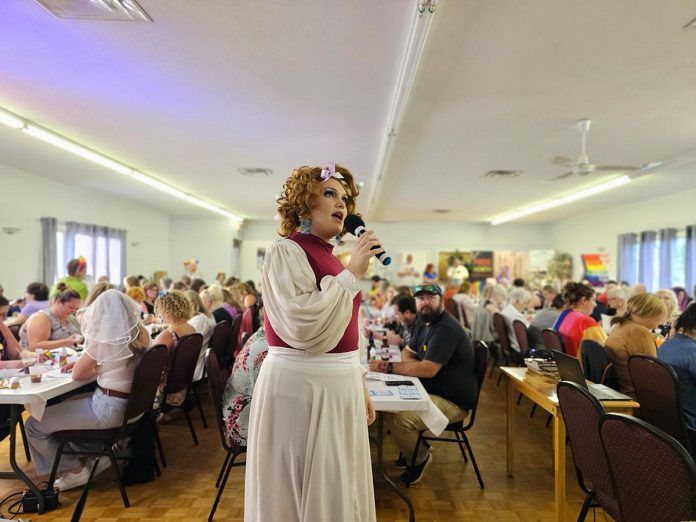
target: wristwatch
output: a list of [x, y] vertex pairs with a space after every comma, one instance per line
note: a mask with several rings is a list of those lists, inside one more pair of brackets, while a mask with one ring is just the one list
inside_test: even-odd
[[393, 372], [393, 364], [392, 362], [388, 362], [386, 368], [386, 373], [388, 374], [392, 374]]

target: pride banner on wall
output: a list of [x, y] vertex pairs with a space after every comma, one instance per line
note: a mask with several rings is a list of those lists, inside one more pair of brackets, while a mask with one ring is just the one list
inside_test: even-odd
[[582, 254], [581, 257], [584, 269], [583, 279], [587, 280], [592, 286], [602, 286], [608, 279], [608, 255], [603, 253], [597, 253], [595, 254]]

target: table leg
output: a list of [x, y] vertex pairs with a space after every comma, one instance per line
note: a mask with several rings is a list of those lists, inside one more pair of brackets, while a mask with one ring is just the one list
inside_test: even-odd
[[566, 448], [565, 444], [566, 438], [566, 430], [564, 422], [558, 409], [553, 417], [553, 435], [554, 457], [554, 469], [555, 475], [554, 479], [555, 501], [555, 520], [561, 522], [565, 519], [566, 473]]
[[515, 413], [516, 409], [515, 390], [513, 379], [507, 378], [507, 411], [506, 434], [507, 458], [507, 476], [513, 476], [514, 472], [515, 458], [515, 450], [514, 446], [515, 434]]
[[[10, 465], [15, 474], [8, 473], [8, 475], [14, 475], [14, 478], [18, 478], [24, 482], [34, 494], [38, 500], [39, 505], [38, 510], [39, 514], [43, 514], [45, 511], [45, 506], [43, 494], [39, 490], [37, 486], [33, 482], [21, 469], [18, 465], [16, 459], [16, 434], [18, 421], [19, 409], [18, 405], [12, 403], [11, 407], [10, 424], [10, 448], [9, 455]], [[4, 477], [0, 474], [0, 478], [10, 478], [8, 477]]]
[[391, 480], [384, 469], [383, 462], [383, 446], [384, 424], [384, 416], [383, 412], [377, 412], [377, 437], [376, 441], [377, 449], [377, 470], [390, 487], [399, 495], [406, 504], [409, 512], [409, 522], [415, 522], [415, 516], [414, 509], [409, 497]]

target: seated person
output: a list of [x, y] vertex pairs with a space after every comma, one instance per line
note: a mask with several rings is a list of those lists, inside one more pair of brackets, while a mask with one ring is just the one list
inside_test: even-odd
[[561, 336], [568, 355], [580, 358], [580, 345], [583, 340], [593, 340], [603, 345], [606, 340], [606, 334], [595, 320], [589, 316], [595, 308], [595, 290], [590, 286], [583, 283], [569, 282], [564, 286], [562, 294], [566, 308], [558, 317], [553, 327]]
[[6, 326], [21, 326], [30, 317], [35, 313], [49, 307], [49, 289], [44, 283], [38, 282], [28, 284], [25, 294], [25, 304], [18, 315], [14, 317], [12, 321], [8, 322]]
[[8, 315], [10, 307], [9, 302], [4, 296], [0, 294], [0, 349], [7, 350], [7, 354], [6, 359], [12, 360], [0, 360], [0, 369], [7, 368], [17, 368], [22, 367], [21, 359], [23, 355], [32, 356], [34, 353], [22, 353], [21, 345], [9, 328], [4, 322]]
[[268, 352], [268, 345], [263, 325], [248, 340], [235, 360], [232, 372], [227, 382], [222, 399], [222, 407], [223, 423], [227, 434], [231, 441], [241, 447], [246, 447], [248, 430], [249, 414], [254, 386], [263, 362]]
[[386, 335], [389, 345], [398, 345], [402, 351], [410, 342], [413, 335], [423, 324], [418, 317], [415, 299], [408, 295], [397, 295], [392, 300], [391, 308], [393, 309], [397, 322], [397, 328], [395, 332], [373, 332], [368, 327], [363, 331], [366, 338], [372, 333], [375, 340], [380, 342]]
[[224, 295], [221, 287], [214, 285], [202, 290], [199, 294], [204, 305], [214, 318], [217, 323], [224, 321], [230, 323], [232, 322], [232, 318], [229, 312], [223, 307], [224, 299]]
[[[415, 287], [414, 292], [417, 308], [424, 325], [402, 353], [402, 362], [371, 361], [369, 370], [418, 377], [434, 403], [448, 419], [450, 423], [464, 419], [474, 404], [477, 388], [474, 364], [474, 351], [468, 336], [457, 320], [445, 311], [441, 290], [437, 285], [430, 284]], [[385, 414], [386, 424], [402, 454], [409, 460], [414, 451], [419, 434], [426, 426], [418, 413], [405, 411]], [[398, 463], [407, 469], [399, 478], [407, 485], [414, 484], [420, 481], [426, 468], [433, 459], [427, 445], [422, 444], [415, 458], [415, 465], [407, 465], [404, 460]]]
[[147, 313], [147, 308], [144, 303], [145, 299], [145, 293], [140, 286], [135, 286], [127, 289], [125, 293], [132, 299], [137, 302], [140, 307], [141, 311], [141, 318]]
[[[93, 394], [74, 398], [48, 407], [40, 421], [31, 416], [26, 422], [26, 431], [33, 462], [38, 475], [46, 475], [51, 471], [59, 444], [52, 436], [53, 432], [71, 429], [107, 429], [121, 426], [131, 387], [137, 358], [148, 346], [148, 334], [140, 322], [140, 310], [136, 302], [116, 290], [109, 290], [100, 296], [84, 313], [83, 322], [86, 345], [85, 351], [72, 368], [72, 378], [76, 381], [88, 380], [96, 376], [98, 387]], [[63, 454], [58, 470], [63, 475], [54, 483], [57, 488], [63, 491], [83, 485], [87, 482], [91, 469], [75, 456]], [[95, 473], [99, 473], [111, 465], [109, 458], [101, 458]]]
[[464, 281], [460, 286], [456, 294], [452, 298], [459, 304], [460, 308], [466, 316], [468, 325], [472, 323], [475, 307], [476, 309], [477, 304], [471, 293], [472, 289], [472, 284], [468, 281]]
[[544, 308], [538, 312], [533, 319], [528, 329], [530, 344], [533, 348], [543, 348], [542, 333], [544, 329], [551, 329], [558, 318], [564, 306], [563, 299], [561, 294], [555, 294], [550, 307]]
[[507, 304], [500, 313], [504, 317], [506, 328], [510, 342], [511, 348], [520, 353], [520, 346], [513, 328], [513, 321], [518, 320], [523, 322], [526, 327], [530, 326], [526, 316], [523, 312], [528, 308], [531, 300], [531, 296], [529, 292], [523, 288], [515, 286], [509, 295]]
[[[160, 344], [165, 345], [168, 351], [171, 351], [176, 345], [181, 337], [195, 332], [195, 328], [187, 322], [191, 318], [192, 310], [190, 302], [182, 292], [173, 290], [157, 299], [155, 303], [155, 312], [157, 316], [163, 323], [167, 324], [167, 328], [162, 331], [152, 342], [153, 346]], [[178, 406], [182, 404], [186, 397], [187, 389], [168, 394], [167, 404], [174, 406]], [[166, 380], [164, 377], [160, 383], [160, 387], [156, 400], [156, 404], [159, 404]]]
[[207, 352], [214, 329], [217, 323], [213, 317], [203, 304], [199, 294], [192, 290], [188, 290], [184, 293], [189, 300], [192, 308], [192, 316], [187, 322], [194, 327], [195, 331], [203, 336], [202, 347], [194, 374], [193, 381], [197, 381], [202, 378], [205, 366], [205, 356]]
[[664, 319], [666, 312], [665, 306], [659, 298], [653, 294], [641, 293], [635, 295], [628, 300], [626, 307], [626, 313], [620, 317], [614, 317], [611, 322], [614, 327], [605, 343], [605, 347], [614, 366], [619, 386], [619, 391], [635, 398], [635, 390], [627, 366], [630, 355], [637, 354], [649, 355], [653, 357], [657, 357], [657, 346], [652, 332]]
[[83, 302], [88, 297], [88, 289], [86, 285], [83, 281], [87, 273], [87, 265], [84, 257], [71, 259], [66, 266], [68, 275], [58, 280], [51, 290], [50, 297], [53, 298], [59, 293], [61, 288], [65, 287], [76, 291]]
[[689, 430], [696, 430], [696, 303], [691, 303], [674, 323], [675, 334], [672, 338], [664, 342], [657, 353], [658, 359], [672, 366], [677, 374], [679, 382], [679, 386], [682, 408]]
[[143, 303], [146, 308], [146, 314], [154, 315], [154, 302], [159, 295], [159, 289], [158, 284], [154, 282], [149, 281], [142, 284], [142, 288], [145, 294], [145, 298]]
[[507, 299], [507, 291], [504, 286], [497, 284], [495, 286], [489, 287], [490, 289], [485, 292], [482, 305], [488, 312], [492, 316], [496, 313], [501, 311]]
[[242, 311], [242, 306], [238, 303], [237, 303], [232, 294], [226, 287], [222, 287], [223, 296], [224, 300], [222, 306], [229, 314], [233, 321]]
[[82, 298], [78, 292], [60, 283], [58, 287], [58, 291], [52, 305], [48, 308], [35, 313], [25, 322], [20, 331], [20, 342], [23, 349], [34, 351], [41, 351], [64, 347], [69, 347], [81, 343], [83, 339], [80, 333], [80, 327], [73, 314], [79, 309]]

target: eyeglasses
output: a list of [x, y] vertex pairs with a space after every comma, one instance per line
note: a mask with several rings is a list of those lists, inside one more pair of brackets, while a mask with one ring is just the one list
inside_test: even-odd
[[413, 287], [413, 294], [414, 296], [419, 293], [424, 292], [430, 294], [434, 294], [441, 295], [441, 289], [436, 285], [429, 284], [427, 285], [421, 285]]

